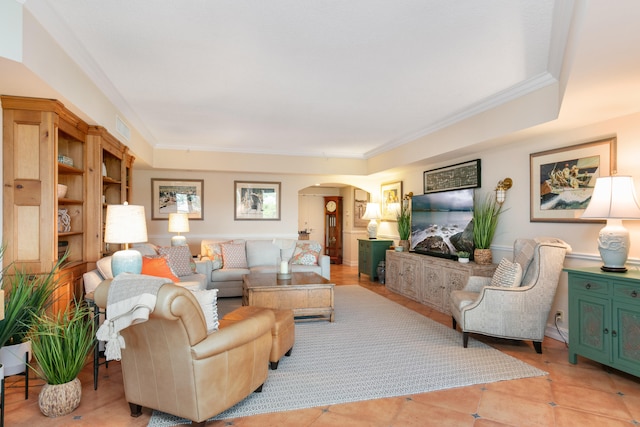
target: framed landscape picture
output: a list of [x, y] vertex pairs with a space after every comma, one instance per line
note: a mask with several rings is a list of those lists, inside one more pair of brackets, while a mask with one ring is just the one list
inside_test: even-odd
[[596, 179], [602, 176], [609, 176], [616, 171], [616, 137], [530, 154], [530, 221], [535, 222], [604, 222], [600, 220], [590, 220], [580, 219], [590, 200]]
[[254, 182], [234, 181], [234, 220], [280, 220], [280, 182]]
[[203, 220], [203, 192], [204, 180], [177, 180], [157, 179], [151, 178], [152, 204], [152, 220], [157, 220], [168, 219], [170, 213], [188, 213], [189, 219], [196, 220]]

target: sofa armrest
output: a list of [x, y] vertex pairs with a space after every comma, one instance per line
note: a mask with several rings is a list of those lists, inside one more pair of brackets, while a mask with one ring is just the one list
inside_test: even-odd
[[208, 280], [210, 280], [211, 276], [212, 268], [212, 261], [207, 258], [203, 258], [199, 260], [195, 260], [196, 270], [196, 272], [201, 274], [205, 274]]
[[330, 280], [331, 279], [330, 274], [330, 256], [322, 254], [319, 257], [318, 261], [319, 265], [321, 268], [321, 275], [328, 280]]

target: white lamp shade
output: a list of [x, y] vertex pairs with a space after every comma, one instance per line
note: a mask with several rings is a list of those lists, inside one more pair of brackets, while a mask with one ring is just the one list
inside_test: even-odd
[[168, 232], [176, 232], [178, 233], [183, 232], [189, 232], [189, 223], [188, 214], [184, 213], [170, 213], [168, 221]]
[[144, 206], [130, 205], [126, 203], [122, 205], [108, 205], [106, 213], [105, 235], [104, 239], [105, 243], [124, 244], [147, 242], [147, 232]]
[[380, 207], [379, 203], [367, 203], [366, 209], [364, 214], [362, 217], [362, 219], [372, 220], [376, 220], [381, 218], [381, 214]]
[[640, 219], [640, 207], [638, 203], [633, 180], [631, 176], [610, 176], [608, 177], [602, 177], [597, 179], [591, 199], [588, 206], [582, 215], [582, 218], [601, 219]]

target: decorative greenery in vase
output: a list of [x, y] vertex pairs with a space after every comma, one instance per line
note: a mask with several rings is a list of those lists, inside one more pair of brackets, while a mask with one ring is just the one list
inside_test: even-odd
[[497, 228], [498, 220], [502, 206], [496, 202], [493, 194], [488, 193], [483, 201], [475, 201], [473, 211], [473, 233], [474, 245], [476, 249], [489, 249]]
[[[397, 214], [397, 224], [399, 236], [400, 243], [404, 242], [408, 242], [410, 237], [411, 227], [411, 216], [410, 203], [413, 193], [411, 192], [404, 196], [401, 204], [400, 209]], [[405, 250], [408, 250], [408, 244], [406, 244]]]

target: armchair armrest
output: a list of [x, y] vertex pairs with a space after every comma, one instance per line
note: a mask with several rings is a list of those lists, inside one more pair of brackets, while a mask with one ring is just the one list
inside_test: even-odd
[[196, 272], [201, 274], [205, 274], [207, 278], [207, 280], [210, 280], [212, 269], [212, 261], [207, 258], [203, 258], [195, 261], [196, 268]]
[[318, 263], [321, 268], [321, 274], [325, 279], [330, 280], [330, 256], [323, 254], [321, 254], [318, 259]]
[[203, 340], [192, 347], [192, 353], [195, 359], [205, 359], [210, 357], [241, 346], [247, 343], [255, 340], [266, 333], [270, 334], [271, 330], [275, 323], [275, 316], [272, 310], [266, 309], [248, 318], [233, 323], [210, 334]]
[[467, 283], [464, 288], [464, 291], [473, 292], [477, 293], [481, 292], [483, 288], [489, 286], [491, 282], [492, 278], [491, 277], [475, 276], [470, 276]]

